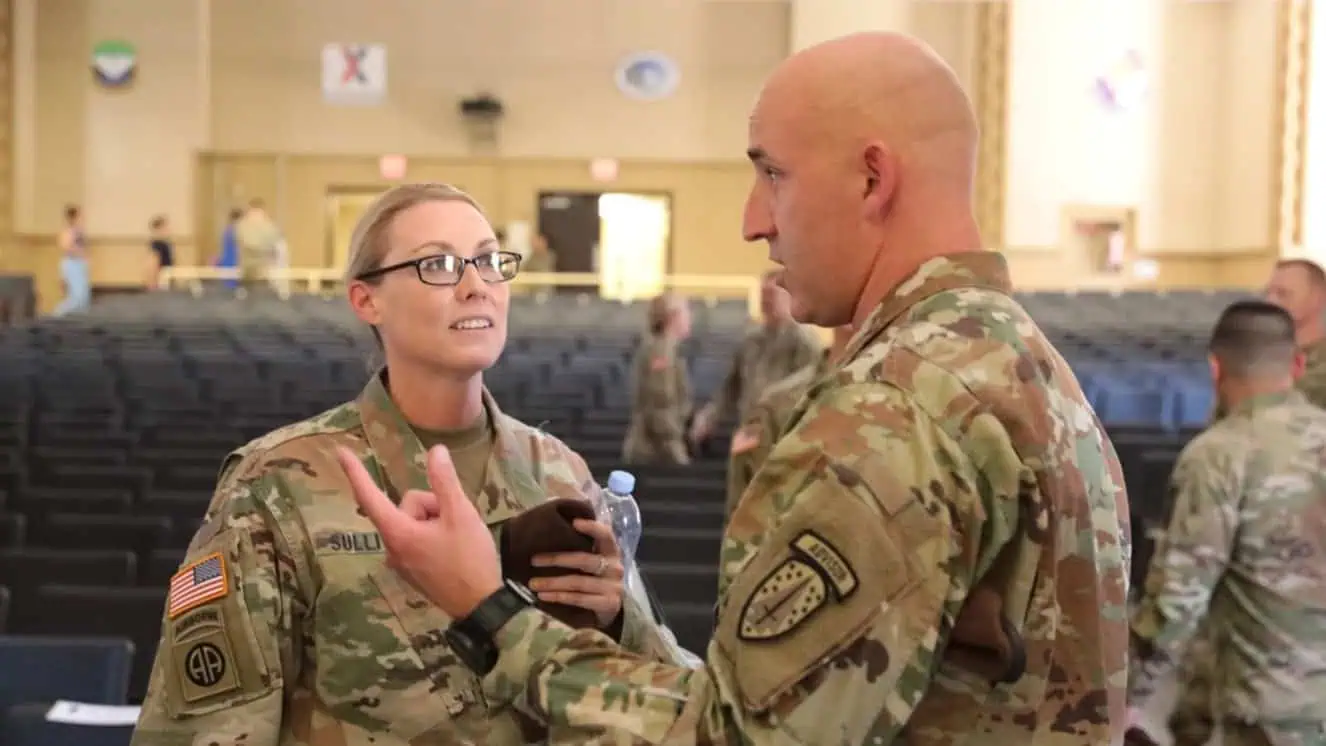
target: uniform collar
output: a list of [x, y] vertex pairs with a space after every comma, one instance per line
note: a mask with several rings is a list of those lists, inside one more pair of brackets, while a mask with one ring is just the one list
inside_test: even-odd
[[[489, 391], [484, 387], [482, 403], [496, 432], [495, 440], [490, 456], [482, 494], [476, 497], [476, 506], [489, 525], [499, 523], [543, 501], [536, 474], [537, 442], [522, 443], [522, 434], [534, 441], [538, 436], [502, 413]], [[392, 399], [385, 383], [386, 370], [382, 369], [373, 376], [356, 400], [365, 436], [380, 468], [378, 479], [392, 500], [399, 501], [401, 494], [412, 489], [429, 490], [426, 468], [426, 450]]]
[[1293, 389], [1263, 393], [1247, 397], [1227, 413], [1228, 415], [1249, 414], [1266, 408], [1288, 404], [1306, 404], [1307, 400], [1302, 393]]
[[935, 257], [925, 262], [884, 297], [848, 343], [840, 360], [844, 362], [854, 359], [870, 343], [879, 336], [902, 314], [928, 297], [955, 288], [980, 287], [1007, 294], [1012, 290], [1006, 259], [997, 252], [983, 250], [958, 253]]

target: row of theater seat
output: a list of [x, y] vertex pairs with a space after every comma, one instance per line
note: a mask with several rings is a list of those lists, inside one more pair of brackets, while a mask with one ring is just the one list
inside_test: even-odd
[[[106, 304], [95, 314], [0, 331], [0, 473], [0, 587], [0, 627], [31, 643], [32, 635], [109, 636], [134, 642], [119, 652], [83, 656], [97, 672], [62, 663], [51, 668], [54, 688], [24, 693], [23, 701], [88, 697], [81, 689], [59, 689], [65, 681], [120, 679], [122, 690], [108, 705], [141, 698], [159, 629], [164, 589], [203, 513], [224, 453], [251, 438], [351, 398], [363, 384], [373, 349], [338, 303], [315, 298], [237, 301], [160, 295]], [[600, 477], [619, 465], [621, 443], [629, 418], [626, 373], [643, 317], [642, 305], [614, 306], [557, 298], [546, 304], [518, 301], [512, 312], [512, 341], [488, 383], [505, 411], [561, 437], [583, 455]], [[1196, 315], [1166, 325], [1153, 319], [1143, 336], [1121, 336], [1129, 315], [1103, 295], [1077, 299], [1108, 318], [1084, 321], [1064, 295], [1023, 298], [1066, 353], [1104, 415], [1123, 460], [1137, 526], [1135, 572], [1149, 554], [1141, 530], [1159, 520], [1168, 468], [1191, 432], [1180, 428], [1199, 404], [1171, 404], [1168, 418], [1156, 417], [1152, 403], [1125, 408], [1116, 403], [1139, 391], [1176, 391], [1163, 385], [1176, 365], [1194, 380], [1201, 373]], [[722, 521], [725, 442], [718, 441], [712, 455], [685, 469], [636, 468], [646, 529], [638, 556], [682, 644], [702, 652], [711, 632]], [[716, 388], [741, 333], [745, 312], [737, 306], [701, 307], [696, 337], [685, 347], [701, 397]], [[79, 654], [46, 650], [33, 653], [55, 662]], [[13, 711], [32, 715], [45, 705], [35, 704]], [[1219, 297], [1198, 299], [1213, 308]]]

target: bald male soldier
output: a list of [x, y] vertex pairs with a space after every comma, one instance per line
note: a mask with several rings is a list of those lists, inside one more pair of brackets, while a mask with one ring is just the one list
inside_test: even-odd
[[822, 347], [817, 338], [797, 323], [790, 315], [787, 292], [776, 283], [778, 271], [772, 270], [763, 274], [760, 296], [762, 323], [748, 332], [740, 343], [724, 381], [712, 400], [694, 415], [689, 435], [691, 443], [698, 443], [708, 438], [721, 420], [734, 413], [740, 423], [750, 415], [751, 409], [770, 385], [816, 362]]
[[1265, 291], [1266, 299], [1284, 308], [1294, 320], [1297, 344], [1304, 354], [1304, 368], [1297, 382], [1297, 386], [1311, 402], [1320, 407], [1326, 407], [1326, 310], [1326, 272], [1317, 263], [1304, 259], [1289, 259], [1278, 262], [1271, 275]]
[[[1299, 355], [1293, 317], [1281, 307], [1264, 301], [1242, 301], [1229, 306], [1216, 324], [1209, 347], [1214, 386], [1226, 415], [1189, 443], [1179, 456], [1170, 483], [1175, 505], [1148, 572], [1144, 596], [1131, 621], [1135, 661], [1130, 670], [1130, 704], [1140, 710], [1202, 624], [1212, 648], [1213, 689], [1208, 711], [1221, 714], [1224, 746], [1326, 743], [1326, 629], [1320, 622], [1326, 612], [1326, 474], [1326, 414], [1292, 387]], [[1175, 743], [1198, 743], [1190, 733], [1178, 731]]]
[[340, 456], [364, 513], [379, 527], [395, 567], [456, 621], [446, 632], [482, 680], [485, 697], [582, 733], [586, 741], [619, 744], [869, 745], [1104, 746], [1121, 741], [1126, 720], [1128, 505], [1117, 458], [1067, 364], [1012, 296], [1005, 260], [981, 248], [972, 201], [977, 135], [973, 111], [952, 70], [921, 42], [895, 33], [867, 33], [826, 42], [791, 56], [768, 79], [751, 118], [749, 155], [757, 173], [742, 222], [747, 239], [767, 242], [798, 321], [830, 327], [851, 323], [857, 330], [833, 373], [811, 387], [725, 528], [715, 631], [703, 666], [692, 669], [646, 662], [597, 632], [573, 630], [530, 606], [523, 589], [504, 582], [490, 535], [454, 479], [445, 450], [432, 454], [432, 490], [392, 504], [351, 453]]
[[730, 451], [728, 471], [728, 488], [724, 516], [731, 516], [740, 498], [755, 473], [787, 426], [788, 420], [810, 385], [829, 370], [832, 361], [846, 346], [852, 335], [851, 326], [841, 326], [834, 329], [831, 347], [823, 351], [816, 362], [769, 386], [734, 434]]

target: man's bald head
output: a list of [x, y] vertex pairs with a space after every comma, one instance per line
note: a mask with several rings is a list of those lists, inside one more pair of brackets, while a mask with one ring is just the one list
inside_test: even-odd
[[1301, 330], [1319, 330], [1323, 314], [1326, 314], [1326, 273], [1321, 266], [1310, 260], [1298, 258], [1280, 260], [1274, 267], [1264, 292], [1266, 299], [1288, 310]]
[[924, 43], [898, 33], [875, 32], [850, 35], [808, 48], [787, 59], [767, 81], [751, 118], [749, 155], [758, 172], [742, 227], [748, 240], [767, 240], [772, 259], [787, 268], [783, 281], [793, 297], [793, 314], [800, 320], [832, 327], [851, 321], [868, 284], [889, 280], [885, 292], [933, 255], [981, 248], [971, 208], [978, 134], [972, 106], [951, 68]]
[[944, 145], [958, 170], [972, 171], [978, 137], [977, 124], [971, 103], [952, 68], [931, 48], [909, 36], [891, 32], [865, 32], [842, 37], [809, 48], [789, 58], [769, 79], [760, 98], [775, 107], [790, 101], [799, 113], [812, 120], [807, 125], [817, 128], [827, 137], [848, 143], [881, 140], [901, 154], [912, 154], [919, 149], [931, 156], [936, 144]]

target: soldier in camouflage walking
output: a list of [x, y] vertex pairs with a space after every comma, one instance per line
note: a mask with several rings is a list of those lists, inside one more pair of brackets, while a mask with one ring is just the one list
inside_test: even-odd
[[790, 316], [787, 293], [777, 283], [778, 270], [765, 272], [762, 278], [761, 297], [762, 323], [745, 335], [734, 356], [730, 369], [713, 400], [698, 411], [692, 422], [690, 438], [694, 444], [708, 439], [719, 422], [734, 414], [739, 422], [744, 421], [759, 398], [770, 385], [816, 362], [822, 347], [818, 339]]
[[810, 387], [724, 530], [715, 629], [704, 666], [692, 669], [642, 660], [603, 635], [570, 628], [529, 605], [524, 590], [504, 580], [481, 517], [464, 498], [440, 450], [434, 475], [436, 514], [422, 517], [394, 505], [351, 453], [340, 457], [361, 506], [380, 531], [396, 568], [457, 621], [448, 630], [489, 697], [591, 738], [618, 744], [849, 745], [1107, 746], [1121, 741], [1126, 721], [1128, 506], [1118, 460], [1069, 367], [1013, 296], [1006, 261], [982, 249], [972, 199], [978, 136], [974, 113], [953, 71], [929, 47], [901, 34], [877, 32], [844, 37], [803, 50], [782, 63], [765, 85], [751, 118], [749, 153], [756, 175], [742, 224], [747, 239], [767, 242], [799, 322], [857, 329], [833, 371]]
[[[1205, 639], [1208, 695], [1204, 701], [1185, 692], [1188, 719], [1176, 722], [1176, 744], [1197, 744], [1219, 725], [1225, 746], [1304, 746], [1326, 742], [1326, 629], [1320, 624], [1326, 600], [1326, 414], [1294, 388], [1294, 374], [1301, 361], [1294, 319], [1282, 307], [1262, 301], [1243, 301], [1230, 306], [1217, 322], [1210, 345], [1213, 381], [1225, 415], [1187, 445], [1177, 461], [1172, 478], [1173, 508], [1148, 572], [1145, 591], [1132, 620], [1134, 662], [1130, 669], [1130, 703], [1135, 710], [1145, 706], [1159, 679], [1167, 673], [1199, 630]], [[1204, 713], [1209, 718], [1204, 731], [1200, 719]]]
[[[387, 364], [356, 400], [253, 441], [226, 459], [208, 516], [170, 587], [161, 641], [133, 746], [344, 746], [349, 743], [388, 746], [518, 746], [531, 743], [585, 744], [584, 733], [563, 727], [551, 728], [488, 696], [444, 636], [451, 619], [387, 566], [383, 538], [357, 507], [334, 452], [342, 447], [400, 504], [425, 516], [437, 507], [415, 501], [428, 487], [427, 448], [446, 447], [459, 487], [478, 509], [491, 549], [531, 509], [552, 498], [589, 499], [597, 493], [585, 462], [559, 440], [503, 414], [482, 385], [482, 372], [496, 361], [505, 343], [509, 281], [518, 272], [519, 256], [501, 251], [485, 218], [467, 194], [441, 184], [414, 184], [389, 189], [363, 216], [352, 237], [347, 283], [352, 309], [377, 333]], [[590, 519], [575, 526], [592, 539], [596, 551], [549, 554], [537, 560], [565, 574], [532, 580], [535, 601], [570, 620], [582, 618], [628, 648], [662, 661], [679, 662], [675, 641], [656, 625], [648, 605], [622, 593], [624, 571], [610, 529]]]
[[730, 517], [751, 479], [786, 428], [790, 418], [801, 398], [812, 383], [830, 370], [831, 361], [844, 349], [852, 334], [851, 326], [841, 326], [833, 329], [833, 342], [830, 348], [823, 351], [815, 363], [768, 387], [745, 420], [734, 433], [730, 451], [725, 515]]
[[689, 307], [684, 299], [669, 293], [658, 296], [651, 302], [648, 315], [648, 334], [635, 353], [630, 380], [632, 416], [623, 446], [623, 460], [630, 465], [656, 463], [677, 465], [689, 463], [685, 427], [692, 405], [687, 364], [678, 347], [690, 334], [691, 320]]
[[[1318, 264], [1306, 259], [1286, 259], [1276, 263], [1263, 294], [1267, 300], [1284, 308], [1294, 321], [1296, 343], [1304, 357], [1295, 384], [1308, 401], [1319, 407], [1326, 407], [1326, 305], [1326, 274]], [[1168, 721], [1176, 746], [1200, 746], [1207, 743], [1215, 732], [1215, 721], [1211, 706], [1214, 695], [1214, 648], [1204, 632], [1199, 632], [1184, 657], [1178, 677], [1178, 692], [1174, 709]], [[1213, 408], [1212, 423], [1224, 416], [1222, 402], [1215, 401]]]

